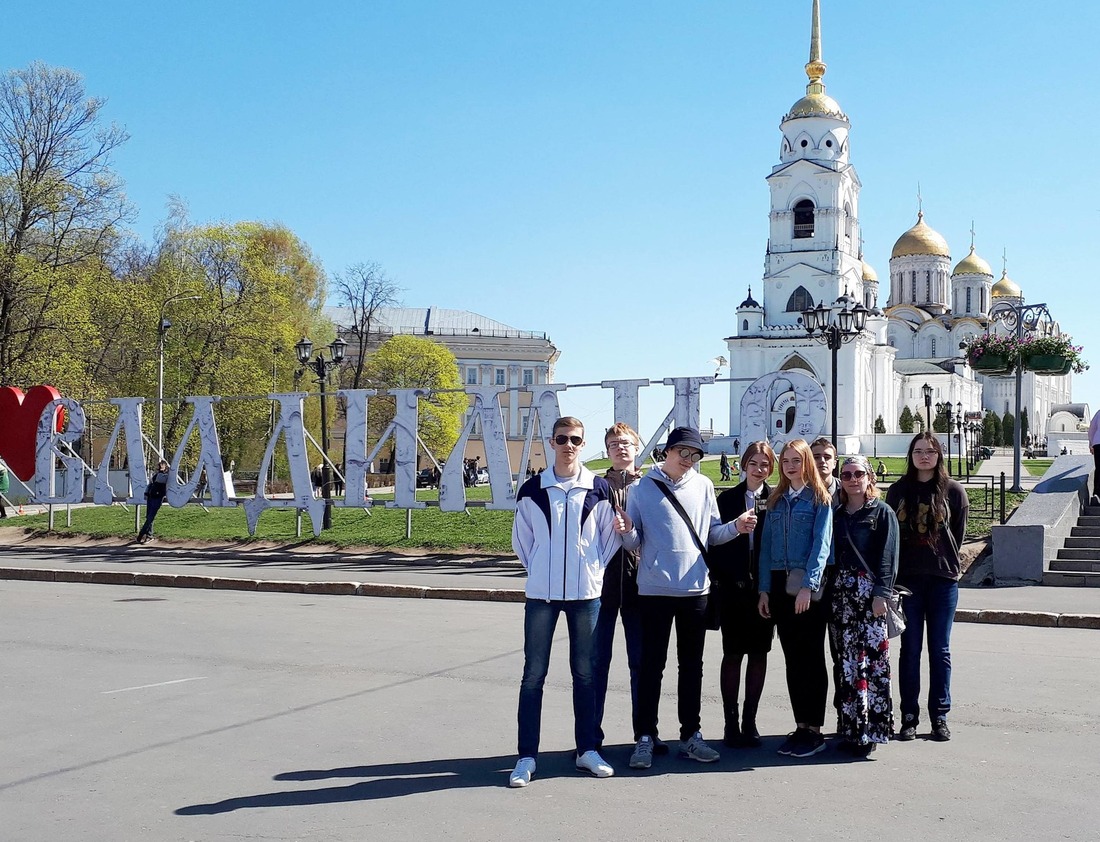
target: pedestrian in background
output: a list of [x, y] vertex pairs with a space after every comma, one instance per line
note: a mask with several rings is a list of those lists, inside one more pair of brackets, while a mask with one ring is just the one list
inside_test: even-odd
[[146, 518], [137, 538], [139, 543], [144, 543], [151, 539], [154, 521], [165, 498], [169, 479], [169, 466], [167, 460], [161, 459], [158, 463], [157, 468], [150, 477], [145, 493], [147, 509]]

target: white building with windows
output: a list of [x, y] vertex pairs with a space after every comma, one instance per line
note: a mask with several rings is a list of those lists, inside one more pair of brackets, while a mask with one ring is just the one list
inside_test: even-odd
[[[857, 451], [880, 417], [887, 432], [898, 433], [898, 419], [905, 405], [924, 419], [923, 385], [932, 386], [934, 404], [946, 401], [970, 411], [989, 408], [1001, 414], [1014, 410], [1014, 377], [978, 377], [964, 359], [959, 345], [990, 329], [1003, 333], [1005, 328], [988, 317], [998, 301], [1022, 302], [1021, 289], [1004, 274], [995, 284], [989, 264], [976, 254], [972, 241], [970, 253], [952, 269], [948, 242], [925, 222], [922, 211], [894, 245], [889, 262], [889, 295], [885, 310], [879, 308], [879, 278], [864, 258], [859, 221], [860, 181], [851, 158], [849, 118], [824, 88], [818, 0], [814, 0], [807, 91], [782, 118], [779, 160], [767, 177], [770, 193], [770, 230], [758, 302], [752, 290], [736, 310], [736, 331], [726, 339], [731, 369], [730, 439], [740, 435], [742, 398], [754, 378], [776, 371], [803, 370], [831, 391], [831, 353], [823, 343], [807, 336], [802, 312], [822, 304], [834, 313], [860, 304], [869, 311], [865, 329], [837, 351], [838, 437], [842, 453]], [[1071, 403], [1071, 376], [1046, 377], [1024, 374], [1023, 405], [1028, 410], [1031, 430], [1041, 430], [1054, 405]], [[774, 409], [790, 403], [790, 395], [768, 395]]]

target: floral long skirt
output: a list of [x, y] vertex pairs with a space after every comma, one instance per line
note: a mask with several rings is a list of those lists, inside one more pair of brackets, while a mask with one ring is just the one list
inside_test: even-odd
[[893, 727], [890, 678], [889, 642], [885, 617], [875, 618], [872, 611], [872, 579], [862, 570], [840, 569], [836, 577], [831, 609], [830, 636], [838, 656], [838, 663], [835, 677], [840, 705], [840, 737], [857, 745], [889, 742]]

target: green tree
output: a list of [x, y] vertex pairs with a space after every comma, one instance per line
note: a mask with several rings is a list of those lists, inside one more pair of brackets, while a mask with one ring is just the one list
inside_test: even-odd
[[995, 447], [1000, 444], [1000, 420], [996, 413], [990, 411], [985, 413], [982, 423], [982, 443], [984, 446]]
[[933, 418], [933, 431], [940, 433], [945, 433], [949, 432], [951, 413], [951, 405], [945, 402], [936, 406], [936, 412]]
[[1029, 425], [1028, 412], [1026, 406], [1022, 410], [1020, 418], [1021, 430], [1021, 440], [1025, 442], [1029, 434]]
[[877, 417], [874, 423], [873, 432], [879, 434], [886, 434], [886, 427], [882, 416], [880, 413]]
[[908, 406], [904, 406], [899, 417], [898, 422], [899, 430], [903, 433], [910, 434], [914, 432], [915, 419], [912, 411]]
[[[370, 354], [365, 367], [365, 383], [372, 388], [384, 389], [417, 387], [430, 390], [429, 395], [421, 398], [419, 404], [418, 432], [425, 446], [438, 458], [451, 450], [457, 440], [468, 401], [460, 381], [456, 358], [448, 348], [429, 339], [408, 335], [396, 335], [382, 344]], [[368, 439], [372, 447], [394, 415], [394, 398], [380, 396], [371, 398], [368, 411]]]
[[131, 215], [119, 179], [111, 168], [112, 154], [129, 138], [124, 130], [101, 120], [103, 99], [86, 96], [83, 81], [74, 71], [36, 63], [0, 76], [0, 383], [53, 382], [71, 391], [84, 379], [80, 369], [91, 323], [87, 309], [95, 294], [84, 282], [102, 279], [120, 237], [120, 227]]
[[1007, 411], [1003, 417], [1001, 422], [1002, 428], [1002, 442], [1005, 447], [1014, 446], [1014, 437], [1015, 417]]

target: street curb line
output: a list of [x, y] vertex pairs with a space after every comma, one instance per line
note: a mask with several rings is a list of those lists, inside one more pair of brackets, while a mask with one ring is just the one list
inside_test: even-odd
[[[526, 600], [525, 591], [506, 589], [438, 587], [339, 581], [269, 580], [200, 575], [130, 572], [122, 571], [0, 567], [0, 580], [60, 582], [248, 591], [416, 599], [430, 599], [522, 603]], [[1055, 628], [1100, 629], [1100, 614], [1085, 614], [993, 609], [956, 609], [954, 622]]]

